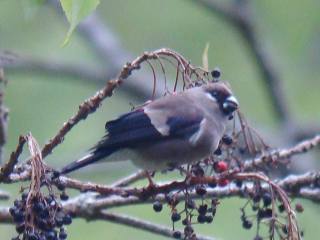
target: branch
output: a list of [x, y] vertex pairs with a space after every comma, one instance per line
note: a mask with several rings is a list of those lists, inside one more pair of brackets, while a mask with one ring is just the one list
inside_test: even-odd
[[10, 194], [4, 191], [0, 190], [0, 200], [8, 200], [10, 198]]
[[[152, 199], [143, 199], [133, 196], [127, 197], [111, 196], [102, 198], [98, 195], [93, 193], [84, 193], [65, 202], [64, 206], [73, 211], [81, 211], [81, 209], [90, 209], [94, 211], [102, 209], [107, 209], [124, 206], [141, 204], [152, 203], [156, 200], [163, 203], [167, 202], [167, 197], [163, 194], [159, 194]], [[290, 197], [297, 198], [304, 198], [316, 202], [320, 201], [320, 189], [318, 188], [312, 189], [308, 187], [313, 185], [320, 180], [320, 172], [310, 172], [300, 175], [291, 175], [281, 180], [275, 181], [280, 187], [284, 189]], [[233, 183], [231, 183], [224, 187], [216, 187], [212, 189], [207, 189], [205, 196], [199, 196], [194, 190], [189, 194], [190, 199], [209, 199], [216, 198], [220, 199], [234, 197], [246, 198], [253, 195], [256, 191], [256, 186], [251, 183], [245, 183], [240, 187]], [[176, 193], [174, 196], [177, 201], [185, 200], [185, 193]], [[266, 191], [269, 191], [269, 186], [266, 184], [260, 186]]]
[[5, 207], [0, 207], [0, 223], [6, 223], [10, 224], [14, 221], [13, 220], [9, 212], [9, 208]]
[[305, 140], [297, 144], [290, 148], [278, 150], [275, 150], [258, 157], [252, 160], [246, 160], [243, 165], [244, 170], [248, 171], [259, 166], [266, 165], [272, 163], [280, 162], [280, 160], [284, 159], [288, 159], [293, 156], [299, 154], [301, 154], [307, 152], [316, 147], [320, 145], [320, 135], [316, 135], [315, 137]]
[[264, 45], [259, 37], [256, 29], [254, 20], [248, 1], [246, 0], [237, 1], [237, 4], [228, 4], [213, 0], [199, 0], [194, 2], [202, 5], [216, 14], [220, 17], [227, 21], [237, 29], [247, 44], [256, 61], [261, 73], [263, 82], [267, 89], [270, 96], [269, 98], [272, 102], [276, 116], [283, 125], [291, 126], [291, 114], [289, 113], [288, 104], [284, 96], [285, 96], [278, 72], [269, 53], [265, 50]]
[[304, 188], [303, 187], [300, 191], [300, 197], [306, 199], [313, 201], [317, 203], [319, 203], [320, 201], [320, 189]]
[[[8, 110], [4, 105], [3, 100], [4, 96], [4, 92], [2, 88], [0, 91], [0, 165], [2, 164], [3, 158], [3, 148], [7, 141], [7, 136], [8, 118]], [[5, 86], [6, 82], [3, 69], [0, 64], [0, 81], [3, 86], [1, 87], [3, 88]]]
[[0, 169], [0, 182], [2, 182], [7, 181], [14, 169], [14, 168], [18, 161], [18, 157], [19, 157], [23, 149], [23, 147], [26, 141], [26, 139], [24, 136], [20, 136], [18, 145], [15, 151], [11, 153], [9, 161]]
[[[131, 205], [151, 203], [157, 200], [161, 202], [167, 202], [165, 195], [160, 194], [155, 197], [155, 199], [150, 199], [144, 200], [133, 196], [124, 198], [116, 196], [96, 199], [97, 195], [85, 193], [69, 200], [63, 204], [64, 208], [71, 212], [75, 212], [81, 217], [83, 211], [94, 212], [101, 209]], [[310, 172], [300, 175], [291, 175], [281, 180], [275, 182], [288, 193], [290, 197], [299, 198], [303, 198], [318, 202], [320, 201], [320, 189], [307, 187], [319, 181], [320, 177], [320, 172]], [[256, 190], [254, 185], [250, 183], [246, 183], [241, 187], [236, 186], [236, 185], [232, 183], [225, 187], [217, 187], [213, 189], [209, 189], [204, 197], [207, 198], [220, 198], [218, 199], [233, 197], [243, 197], [245, 198], [253, 194]], [[175, 195], [175, 200], [184, 200], [185, 197], [184, 193], [179, 193]], [[189, 198], [196, 199], [204, 198], [192, 191]], [[5, 214], [0, 218], [0, 222], [7, 222], [10, 217]], [[270, 189], [268, 185], [265, 184], [260, 187], [266, 190]], [[7, 220], [1, 220], [3, 218]]]
[[124, 178], [117, 181], [110, 186], [112, 187], [125, 187], [145, 177], [145, 171], [141, 170], [138, 171]]
[[[173, 232], [170, 228], [156, 224], [136, 218], [120, 214], [112, 213], [104, 211], [94, 212], [84, 211], [86, 212], [73, 212], [78, 217], [83, 218], [89, 221], [102, 220], [124, 225], [132, 227], [146, 231], [156, 234], [168, 237], [173, 237]], [[0, 210], [0, 223], [12, 223], [12, 218], [9, 212], [9, 208], [2, 207]], [[214, 238], [201, 236], [202, 235], [197, 235], [197, 239], [202, 240], [214, 240]], [[64, 210], [69, 211], [69, 208]]]
[[[147, 221], [132, 217], [120, 214], [112, 213], [105, 211], [102, 211], [88, 215], [83, 216], [85, 219], [90, 220], [105, 220], [111, 222], [128, 226], [150, 232], [156, 234], [164, 236], [173, 238], [173, 232], [171, 228], [152, 223]], [[214, 238], [197, 235], [197, 239], [200, 240], [214, 240]], [[184, 239], [184, 234], [182, 234], [182, 239]]]
[[46, 59], [39, 59], [32, 57], [22, 56], [15, 54], [12, 60], [5, 63], [2, 65], [8, 70], [13, 72], [32, 73], [30, 74], [38, 73], [56, 76], [64, 76], [99, 84], [104, 84], [107, 79], [111, 79], [110, 74], [107, 74], [108, 70], [97, 69], [90, 67], [86, 65], [65, 63], [61, 63], [61, 61], [57, 61]]

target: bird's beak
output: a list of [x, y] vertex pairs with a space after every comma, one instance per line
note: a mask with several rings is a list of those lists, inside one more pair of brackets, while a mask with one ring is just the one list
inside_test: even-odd
[[236, 98], [232, 95], [228, 97], [223, 104], [223, 109], [226, 114], [230, 114], [234, 112], [234, 111], [238, 109], [239, 104]]

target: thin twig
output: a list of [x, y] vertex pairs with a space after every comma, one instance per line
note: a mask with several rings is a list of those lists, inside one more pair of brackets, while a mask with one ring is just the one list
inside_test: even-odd
[[320, 189], [316, 188], [318, 189], [308, 188], [302, 188], [299, 193], [301, 198], [310, 200], [317, 203], [320, 203]]
[[141, 179], [145, 178], [145, 172], [142, 170], [140, 170], [128, 176], [117, 181], [110, 186], [112, 187], [125, 187]]
[[[173, 231], [169, 227], [163, 226], [149, 222], [147, 221], [121, 214], [112, 213], [105, 211], [100, 211], [100, 212], [92, 214], [92, 216], [89, 216], [88, 220], [104, 220], [128, 226], [145, 231], [164, 236], [173, 238]], [[200, 240], [214, 240], [215, 238], [198, 235], [197, 234], [197, 239]], [[181, 235], [182, 239], [184, 239], [185, 238], [184, 234]]]
[[[86, 211], [84, 212], [74, 212], [75, 216], [91, 221], [99, 220], [103, 220], [132, 227], [146, 231], [156, 234], [168, 237], [172, 237], [173, 231], [168, 227], [163, 226], [133, 217], [128, 216], [120, 214], [112, 213], [104, 211], [96, 212], [92, 212]], [[9, 212], [9, 208], [4, 207], [0, 207], [0, 223], [12, 223], [12, 218]], [[197, 234], [197, 239], [202, 240], [213, 240], [216, 238], [202, 236]], [[64, 209], [67, 211], [70, 209]]]
[[2, 190], [0, 190], [0, 200], [8, 200], [10, 198], [10, 194]]
[[4, 102], [4, 88], [6, 84], [5, 76], [4, 75], [4, 71], [2, 67], [0, 65], [0, 82], [1, 86], [0, 93], [0, 165], [2, 164], [3, 160], [4, 150], [3, 152], [4, 145], [5, 145], [7, 141], [8, 115], [8, 109], [5, 107]]
[[14, 170], [14, 166], [16, 165], [18, 161], [18, 157], [19, 157], [23, 149], [23, 147], [24, 143], [25, 145], [26, 139], [24, 136], [20, 136], [18, 145], [15, 151], [11, 153], [10, 158], [6, 164], [0, 169], [0, 182], [4, 182], [8, 180], [8, 178], [13, 171]]
[[53, 76], [64, 76], [77, 79], [78, 80], [83, 80], [89, 83], [95, 83], [100, 85], [105, 84], [106, 79], [111, 79], [111, 75], [108, 74], [108, 70], [104, 70], [97, 68], [91, 67], [87, 65], [83, 64], [71, 64], [66, 62], [56, 61], [52, 59], [44, 59], [33, 57], [27, 56], [23, 56], [19, 54], [15, 54], [13, 60], [2, 65], [8, 71], [20, 73], [28, 73], [32, 74], [39, 73], [48, 75]]
[[316, 135], [315, 137], [303, 141], [290, 148], [287, 148], [278, 150], [274, 150], [270, 152], [266, 153], [263, 154], [263, 155], [251, 160], [246, 160], [243, 165], [244, 169], [244, 170], [248, 171], [258, 166], [274, 163], [278, 162], [283, 159], [288, 159], [293, 156], [295, 155], [304, 153], [320, 145], [320, 135]]
[[7, 207], [0, 207], [0, 223], [4, 224], [2, 223], [12, 224], [13, 220], [9, 212], [9, 208]]

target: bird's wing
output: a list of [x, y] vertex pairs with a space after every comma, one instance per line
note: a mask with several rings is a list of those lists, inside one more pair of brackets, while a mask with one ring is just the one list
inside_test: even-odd
[[152, 104], [125, 114], [114, 120], [107, 122], [105, 126], [107, 133], [103, 139], [91, 149], [90, 153], [83, 158], [73, 162], [64, 167], [61, 171], [61, 173], [68, 173], [85, 166], [98, 161], [121, 149], [140, 147], [150, 143], [169, 139], [180, 138], [192, 140], [192, 136], [196, 136], [199, 131], [203, 117], [198, 110], [191, 107], [184, 109], [184, 103], [179, 103], [179, 99], [175, 105], [169, 105], [166, 101], [154, 102], [157, 104]]
[[[186, 115], [182, 116], [177, 116], [171, 115], [159, 110], [155, 111], [149, 111], [142, 108], [123, 115], [117, 119], [106, 123], [107, 134], [93, 149], [95, 153], [104, 149], [115, 148], [115, 150], [122, 148], [132, 148], [143, 145], [143, 144], [170, 138], [185, 138], [194, 134], [199, 128], [202, 120], [202, 116], [195, 116], [187, 117]], [[154, 119], [160, 116], [161, 120], [154, 123]], [[162, 130], [166, 128], [166, 132]]]

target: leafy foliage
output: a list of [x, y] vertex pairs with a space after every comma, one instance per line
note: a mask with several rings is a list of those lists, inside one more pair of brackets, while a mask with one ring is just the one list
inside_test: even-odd
[[68, 32], [64, 40], [63, 45], [65, 45], [68, 43], [73, 32], [76, 27], [80, 22], [83, 19], [96, 9], [97, 5], [101, 2], [98, 0], [60, 0], [61, 5], [70, 25]]

